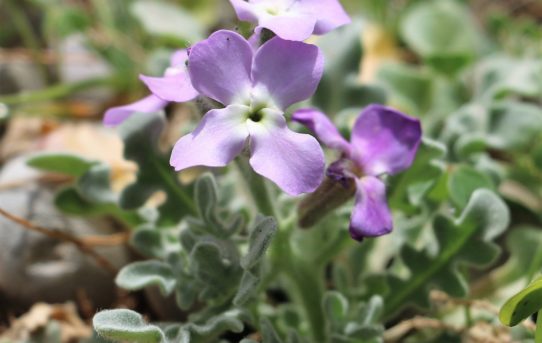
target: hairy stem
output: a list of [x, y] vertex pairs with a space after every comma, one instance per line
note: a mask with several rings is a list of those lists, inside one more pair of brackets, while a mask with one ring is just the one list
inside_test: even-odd
[[[309, 325], [312, 341], [317, 342], [327, 342], [327, 328], [322, 303], [322, 298], [324, 290], [322, 268], [306, 261], [300, 256], [296, 256], [290, 245], [291, 232], [297, 220], [291, 219], [279, 221], [279, 229], [270, 248], [270, 257], [273, 273], [272, 278], [282, 274], [286, 279], [286, 283], [291, 286], [286, 289], [291, 292], [292, 299], [302, 308]], [[238, 158], [236, 162], [258, 209], [262, 214], [277, 217], [274, 202], [263, 178], [252, 171], [246, 160], [242, 160]]]

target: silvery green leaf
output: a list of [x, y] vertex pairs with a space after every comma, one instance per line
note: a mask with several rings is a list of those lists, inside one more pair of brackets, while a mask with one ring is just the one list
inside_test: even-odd
[[466, 165], [461, 165], [452, 170], [448, 178], [448, 190], [450, 197], [454, 203], [462, 209], [466, 206], [472, 193], [478, 189], [486, 189], [494, 191], [495, 190], [495, 186], [492, 181], [487, 175], [480, 172], [473, 168]]
[[150, 225], [146, 225], [136, 228], [130, 239], [130, 244], [141, 254], [147, 257], [156, 258], [161, 258], [165, 257], [165, 248], [162, 239], [162, 233], [154, 227]]
[[336, 328], [342, 325], [346, 318], [348, 313], [349, 307], [348, 300], [340, 292], [334, 291], [329, 291], [325, 293], [323, 300], [323, 305], [328, 321], [330, 321], [332, 328]]
[[277, 223], [275, 219], [271, 217], [258, 217], [251, 231], [249, 241], [249, 252], [242, 258], [241, 263], [242, 268], [248, 270], [255, 266], [261, 259], [263, 257], [271, 242], [277, 229]]
[[110, 185], [110, 167], [104, 164], [95, 164], [88, 169], [79, 179], [76, 185], [76, 188], [81, 196], [87, 201], [97, 203], [117, 203], [117, 196], [112, 191]]
[[149, 260], [147, 261], [135, 262], [123, 267], [116, 277], [115, 282], [120, 287], [129, 290], [140, 290], [149, 286], [158, 286], [164, 296], [169, 295], [173, 290], [176, 284], [175, 276], [169, 264], [154, 260]]
[[283, 342], [276, 331], [269, 319], [265, 318], [263, 318], [260, 323], [262, 338], [262, 343], [281, 343]]
[[257, 292], [260, 281], [260, 278], [248, 270], [245, 270], [241, 279], [239, 287], [235, 296], [232, 303], [236, 306], [242, 306]]
[[93, 327], [103, 337], [116, 341], [127, 341], [137, 343], [162, 343], [165, 339], [164, 334], [160, 328], [154, 325], [147, 324], [143, 319], [141, 315], [133, 311], [125, 309], [119, 309], [117, 310], [107, 310], [99, 312], [93, 317]]

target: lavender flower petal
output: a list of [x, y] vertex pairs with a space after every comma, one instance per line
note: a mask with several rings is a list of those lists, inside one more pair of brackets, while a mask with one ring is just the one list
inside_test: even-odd
[[331, 121], [325, 114], [315, 109], [308, 108], [296, 110], [291, 119], [304, 125], [314, 133], [320, 141], [330, 148], [339, 150], [348, 155], [350, 154], [350, 143], [345, 140]]
[[299, 0], [294, 3], [291, 10], [293, 12], [298, 12], [312, 15], [316, 19], [316, 23], [314, 31], [314, 34], [320, 35], [331, 31], [340, 26], [350, 23], [351, 20], [338, 0]]
[[395, 174], [410, 167], [414, 159], [421, 140], [421, 126], [419, 120], [408, 116], [391, 108], [380, 105], [370, 105], [359, 116], [353, 128], [351, 142], [353, 158], [363, 169], [366, 175], [378, 175], [384, 173]]
[[312, 34], [315, 28], [316, 23], [316, 19], [312, 16], [294, 13], [290, 13], [280, 16], [267, 16], [261, 19], [257, 28], [256, 31], [260, 31], [264, 28], [268, 29], [284, 40], [299, 41], [303, 41], [309, 38]]
[[255, 84], [255, 89], [256, 93], [263, 93], [274, 100], [276, 106], [283, 110], [293, 104], [306, 99], [313, 95], [322, 76], [324, 64], [324, 58], [322, 53], [318, 47], [300, 42], [288, 41], [275, 37], [263, 45], [256, 53], [252, 70], [252, 78]]
[[152, 77], [140, 75], [140, 80], [143, 81], [152, 93], [162, 99], [167, 101], [178, 102], [186, 102], [198, 97], [198, 92], [193, 88], [187, 71], [170, 68], [168, 71], [174, 71], [163, 77]]
[[349, 229], [352, 238], [359, 241], [367, 237], [374, 237], [384, 235], [392, 231], [393, 227], [392, 215], [387, 205], [385, 184], [378, 178], [371, 176], [367, 176], [360, 179], [356, 179], [356, 186], [355, 205], [353, 210]]
[[230, 0], [230, 4], [231, 3], [236, 13], [238, 18], [243, 21], [255, 22], [259, 19], [256, 13], [256, 9], [253, 3], [243, 0]]
[[137, 112], [149, 113], [156, 112], [161, 110], [167, 105], [167, 101], [165, 101], [153, 95], [151, 95], [142, 99], [130, 104], [122, 106], [110, 108], [105, 113], [103, 121], [104, 125], [109, 126], [115, 126], [120, 124], [133, 114]]
[[195, 45], [191, 49], [189, 60], [189, 72], [193, 87], [202, 94], [220, 102], [225, 105], [229, 105], [236, 99], [240, 99], [248, 98], [251, 85], [250, 73], [253, 54], [250, 44], [240, 35], [232, 31], [221, 30], [214, 33], [207, 39]]
[[174, 67], [178, 67], [185, 66], [186, 68], [186, 63], [188, 60], [188, 50], [186, 49], [176, 50], [171, 56], [170, 59], [170, 66]]
[[263, 121], [255, 122], [249, 120], [247, 124], [250, 135], [251, 156], [250, 164], [257, 173], [271, 180], [287, 193], [291, 195], [297, 195], [314, 191], [320, 184], [323, 178], [325, 165], [323, 152], [317, 140], [312, 136], [291, 131], [286, 125], [286, 121], [281, 113], [271, 110], [265, 110]]
[[226, 165], [242, 151], [245, 142], [248, 136], [248, 133], [245, 122], [245, 114], [249, 108], [245, 106], [233, 105], [222, 109], [217, 109], [209, 111], [203, 118], [197, 128], [191, 133], [182, 137], [175, 145], [171, 156], [170, 163], [177, 171], [190, 167], [199, 166], [221, 167]]

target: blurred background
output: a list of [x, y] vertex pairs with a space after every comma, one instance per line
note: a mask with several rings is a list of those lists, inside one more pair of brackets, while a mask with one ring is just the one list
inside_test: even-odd
[[[4, 212], [0, 218], [0, 341], [67, 342], [87, 338], [91, 333], [88, 322], [97, 308], [130, 307], [161, 321], [179, 317], [177, 310], [157, 293], [127, 294], [115, 288], [111, 271], [138, 257], [127, 246], [127, 230], [135, 224], [133, 218], [115, 208], [85, 204], [65, 193], [59, 198], [58, 192], [73, 184], [78, 173], [41, 173], [26, 165], [27, 159], [39, 152], [67, 152], [102, 162], [111, 168], [112, 190], [120, 190], [134, 180], [136, 165], [123, 159], [123, 143], [116, 130], [103, 127], [101, 122], [105, 109], [131, 102], [147, 95], [148, 91], [138, 79], [139, 74], [160, 75], [167, 65], [170, 53], [199, 41], [219, 27], [249, 32], [250, 26], [238, 22], [227, 0], [0, 0], [0, 208]], [[450, 6], [435, 5], [436, 0], [341, 0], [347, 11], [362, 24], [354, 37], [362, 46], [362, 55], [355, 62], [359, 67], [350, 96], [342, 100], [341, 108], [356, 108], [373, 101], [387, 103], [423, 119], [426, 134], [454, 147], [450, 162], [459, 161], [474, 150], [481, 151], [476, 138], [484, 131], [488, 156], [483, 167], [493, 177], [495, 161], [515, 168], [497, 176], [494, 187], [511, 203], [518, 218], [540, 228], [542, 208], [542, 146], [540, 142], [542, 89], [542, 0], [492, 0], [448, 1]], [[502, 120], [483, 128], [475, 126], [476, 112], [469, 108], [465, 116], [465, 104], [489, 104], [502, 99], [514, 100], [514, 104], [500, 110], [504, 119], [507, 113], [523, 113], [520, 118]], [[171, 124], [160, 140], [166, 151], [179, 136], [179, 131], [190, 131], [190, 105], [180, 104], [165, 109]], [[80, 247], [55, 234], [39, 232], [40, 227], [50, 228], [79, 237], [107, 258], [105, 265], [82, 253]], [[352, 117], [320, 99], [320, 103], [338, 123], [348, 123]], [[458, 143], [461, 133], [472, 132], [473, 140]], [[331, 45], [341, 46], [340, 34]]]

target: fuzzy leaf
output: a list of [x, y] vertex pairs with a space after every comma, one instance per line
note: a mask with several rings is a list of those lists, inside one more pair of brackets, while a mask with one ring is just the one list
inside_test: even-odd
[[431, 105], [433, 95], [432, 91], [434, 87], [433, 82], [430, 75], [424, 70], [404, 64], [393, 63], [389, 63], [384, 65], [377, 71], [377, 80], [380, 85], [391, 94], [391, 102], [399, 105], [408, 113], [416, 114], [425, 112]]
[[157, 258], [165, 258], [165, 248], [162, 242], [162, 235], [160, 231], [153, 227], [148, 225], [144, 225], [146, 226], [138, 227], [131, 237], [130, 243], [138, 252], [146, 257]]
[[429, 306], [428, 293], [431, 286], [435, 286], [455, 296], [464, 296], [467, 292], [465, 280], [457, 269], [458, 263], [465, 263], [479, 267], [489, 264], [497, 257], [500, 251], [499, 247], [491, 242], [505, 230], [509, 222], [509, 212], [504, 202], [496, 195], [488, 190], [481, 189], [473, 193], [468, 204], [459, 219], [453, 220], [440, 216], [435, 219], [433, 227], [438, 243], [438, 250], [435, 255], [425, 251], [418, 251], [407, 245], [401, 251], [402, 260], [410, 271], [410, 277], [405, 279], [394, 277], [389, 278], [390, 292], [385, 300], [385, 311], [384, 316], [388, 317], [395, 314], [408, 303], [423, 307]]
[[258, 286], [260, 282], [260, 278], [249, 271], [245, 270], [241, 279], [239, 287], [235, 296], [233, 300], [233, 304], [238, 307], [242, 306], [255, 294], [258, 289]]
[[159, 327], [145, 323], [141, 315], [134, 311], [122, 309], [116, 310], [109, 310], [98, 312], [93, 319], [93, 325], [95, 330], [102, 336], [108, 339], [119, 341], [127, 341], [137, 343], [161, 343], [164, 339], [164, 334]]
[[540, 277], [527, 286], [526, 288], [509, 299], [503, 306], [500, 311], [499, 316], [500, 321], [505, 325], [510, 326], [515, 326], [523, 320], [542, 309], [542, 277]]
[[178, 182], [177, 175], [169, 165], [169, 158], [158, 151], [157, 143], [164, 126], [164, 119], [158, 114], [145, 114], [141, 115], [134, 115], [120, 126], [120, 132], [125, 144], [125, 158], [134, 161], [140, 166], [137, 175], [137, 180], [122, 192], [120, 200], [121, 206], [126, 209], [135, 209], [144, 205], [151, 195], [158, 191], [164, 191], [167, 197], [164, 203], [158, 208], [160, 216], [158, 222], [161, 226], [176, 225], [186, 214], [195, 214], [195, 208], [191, 199], [189, 189]]
[[465, 66], [472, 55], [476, 53], [480, 45], [480, 36], [474, 21], [467, 7], [456, 1], [450, 0], [419, 2], [407, 10], [401, 22], [400, 29], [402, 36], [410, 47], [435, 67], [447, 73], [453, 73]]
[[411, 213], [419, 210], [418, 206], [427, 194], [436, 184], [438, 179], [443, 173], [445, 168], [442, 160], [446, 154], [446, 150], [445, 146], [435, 141], [424, 138], [420, 146], [414, 162], [409, 169], [395, 178], [391, 187], [390, 186], [391, 193], [389, 197], [389, 201], [392, 208], [399, 208], [406, 212]]
[[110, 167], [103, 164], [97, 164], [90, 167], [79, 179], [77, 183], [76, 188], [81, 196], [89, 202], [100, 203], [117, 203], [117, 198], [110, 188]]
[[175, 276], [169, 264], [154, 260], [148, 260], [150, 261], [135, 262], [125, 266], [121, 269], [116, 278], [115, 281], [118, 286], [125, 289], [134, 291], [143, 289], [149, 286], [158, 286], [164, 296], [171, 294], [175, 287], [176, 283]]
[[27, 162], [28, 165], [34, 168], [49, 172], [63, 174], [75, 177], [80, 177], [90, 169], [94, 165], [99, 162], [91, 161], [75, 155], [65, 154], [43, 154], [30, 158]]
[[272, 217], [258, 217], [250, 234], [249, 245], [249, 252], [242, 258], [241, 263], [242, 268], [247, 270], [253, 268], [261, 260], [269, 246], [277, 230], [277, 221]]
[[[542, 269], [542, 249], [539, 248], [542, 246], [542, 230], [538, 227], [534, 227], [527, 226], [523, 227], [514, 227], [511, 231], [507, 238], [507, 245], [510, 257], [506, 263], [499, 270], [500, 275], [506, 275], [504, 278], [505, 282], [512, 282], [521, 279], [528, 281], [532, 280], [533, 276]], [[498, 286], [504, 286], [502, 283]]]
[[348, 304], [348, 300], [340, 292], [334, 291], [328, 291], [324, 296], [323, 300], [323, 304], [328, 320], [330, 320], [333, 327], [339, 326], [345, 319], [349, 309]]
[[263, 319], [262, 319], [260, 324], [262, 337], [262, 343], [281, 343], [283, 342], [276, 331], [269, 319], [265, 318]]
[[464, 208], [467, 204], [472, 193], [476, 190], [482, 188], [491, 190], [495, 190], [492, 180], [487, 175], [482, 173], [471, 167], [465, 165], [461, 165], [450, 173], [448, 180], [448, 191], [451, 198], [458, 207]]

